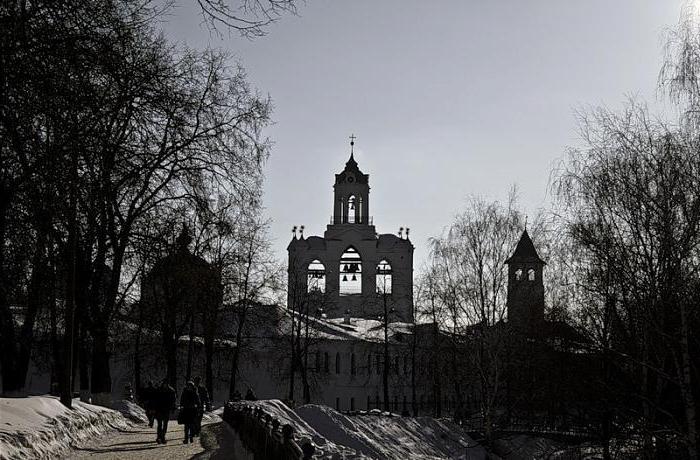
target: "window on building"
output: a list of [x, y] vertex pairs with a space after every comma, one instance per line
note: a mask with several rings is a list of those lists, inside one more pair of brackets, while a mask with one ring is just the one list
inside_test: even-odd
[[356, 249], [352, 247], [348, 247], [341, 257], [339, 271], [340, 278], [339, 295], [345, 295], [362, 294], [362, 265], [361, 258]]
[[354, 195], [352, 195], [348, 199], [347, 223], [356, 223], [357, 218], [359, 215], [358, 203]]
[[327, 374], [329, 371], [329, 357], [328, 352], [324, 352], [324, 370]]
[[531, 267], [527, 272], [529, 281], [535, 281], [535, 277], [536, 277], [534, 268], [533, 270]]
[[356, 373], [356, 362], [355, 355], [353, 352], [351, 355], [351, 375], [355, 375]]
[[386, 260], [382, 260], [376, 267], [376, 289], [378, 294], [385, 294], [390, 295], [392, 292], [392, 267]]
[[523, 279], [523, 270], [521, 269], [517, 269], [515, 272], [515, 278], [518, 282], [519, 281]]
[[335, 373], [338, 374], [340, 373], [340, 353], [338, 352], [336, 353], [335, 362]]
[[318, 260], [313, 260], [309, 265], [307, 269], [307, 292], [315, 292], [326, 293], [325, 281], [326, 282], [325, 270], [325, 266]]

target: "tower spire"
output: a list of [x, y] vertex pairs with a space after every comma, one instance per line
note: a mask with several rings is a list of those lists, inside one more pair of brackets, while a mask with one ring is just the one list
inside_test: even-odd
[[354, 156], [353, 158], [354, 152], [354, 141], [356, 138], [357, 137], [353, 134], [352, 133], [350, 137], [351, 155], [350, 159], [353, 160], [354, 160]]

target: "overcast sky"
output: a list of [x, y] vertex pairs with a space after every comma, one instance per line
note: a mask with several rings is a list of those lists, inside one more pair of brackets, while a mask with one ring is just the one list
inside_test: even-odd
[[627, 96], [636, 95], [654, 104], [664, 31], [678, 21], [682, 0], [624, 0], [398, 1], [356, 0], [347, 2], [312, 0], [299, 4], [299, 16], [286, 16], [268, 29], [268, 36], [251, 40], [213, 35], [203, 26], [194, 2], [183, 1], [166, 25], [169, 36], [196, 48], [208, 45], [231, 50], [247, 69], [250, 83], [274, 99], [274, 125], [266, 131], [275, 144], [266, 167], [265, 202], [278, 257], [285, 260], [292, 225], [306, 225], [306, 235], [322, 234], [332, 212], [332, 187], [335, 173], [341, 172], [349, 155], [349, 135], [356, 134], [355, 157], [362, 171], [370, 174], [370, 208], [378, 233], [395, 233], [400, 226], [410, 227], [417, 270], [427, 255], [427, 238], [439, 234], [472, 194], [503, 200], [513, 183], [519, 187], [521, 210], [531, 215], [549, 204], [547, 189], [551, 168], [562, 157], [567, 146], [580, 146], [573, 110], [592, 105], [621, 106]]

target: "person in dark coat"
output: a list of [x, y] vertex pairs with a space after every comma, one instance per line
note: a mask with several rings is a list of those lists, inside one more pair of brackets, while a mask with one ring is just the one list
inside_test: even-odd
[[198, 412], [195, 427], [195, 436], [198, 436], [201, 430], [201, 425], [203, 417], [204, 411], [208, 409], [211, 403], [208, 392], [207, 388], [201, 384], [201, 379], [198, 375], [194, 380], [194, 383], [201, 403]]
[[184, 433], [185, 437], [183, 441], [184, 444], [193, 442], [193, 440], [198, 414], [201, 404], [197, 390], [193, 382], [192, 381], [188, 381], [181, 395], [180, 402], [180, 413], [177, 419], [184, 424]]
[[142, 389], [140, 398], [140, 402], [145, 411], [149, 423], [149, 427], [153, 427], [155, 418], [155, 403], [156, 393], [157, 389], [154, 387], [153, 382], [149, 380], [146, 387]]
[[253, 391], [252, 388], [248, 387], [245, 397], [246, 400], [253, 401], [257, 400], [256, 396]]
[[155, 417], [158, 423], [157, 432], [157, 437], [156, 442], [165, 444], [166, 442], [165, 435], [166, 437], [168, 423], [170, 416], [170, 411], [175, 408], [177, 398], [175, 390], [167, 383], [167, 380], [163, 380], [160, 387], [154, 392], [154, 407]]

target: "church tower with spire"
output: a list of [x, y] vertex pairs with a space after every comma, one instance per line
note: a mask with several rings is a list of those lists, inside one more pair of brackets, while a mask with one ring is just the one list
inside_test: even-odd
[[536, 327], [544, 322], [544, 296], [543, 269], [546, 264], [539, 256], [530, 237], [525, 228], [512, 256], [504, 262], [508, 267], [507, 303], [507, 311], [508, 323], [515, 328], [522, 330], [534, 331]]
[[337, 224], [357, 224], [372, 225], [369, 216], [369, 175], [361, 173], [357, 163], [354, 158], [354, 135], [351, 144], [351, 154], [349, 159], [346, 163], [344, 170], [340, 173], [335, 175], [334, 194], [334, 209], [332, 223]]
[[304, 236], [302, 227], [294, 227], [292, 240], [288, 246], [289, 264], [288, 274], [289, 280], [288, 308], [310, 308], [313, 313], [322, 311], [328, 318], [349, 317], [376, 319], [388, 315], [389, 322], [402, 321], [409, 322], [413, 320], [413, 246], [410, 241], [408, 228], [402, 229], [396, 234], [378, 234], [370, 214], [369, 197], [369, 175], [361, 171], [354, 157], [354, 136], [351, 136], [350, 157], [341, 172], [334, 175], [332, 216], [323, 236]]

